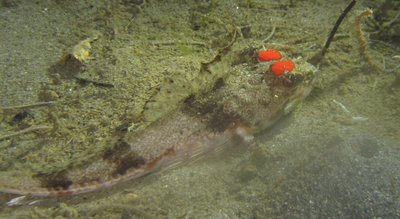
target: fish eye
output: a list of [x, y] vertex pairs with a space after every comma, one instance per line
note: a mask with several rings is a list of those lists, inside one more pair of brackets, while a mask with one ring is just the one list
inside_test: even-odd
[[301, 74], [297, 74], [291, 73], [293, 74], [289, 74], [282, 78], [282, 84], [286, 87], [293, 87], [300, 83], [303, 79], [303, 76]]

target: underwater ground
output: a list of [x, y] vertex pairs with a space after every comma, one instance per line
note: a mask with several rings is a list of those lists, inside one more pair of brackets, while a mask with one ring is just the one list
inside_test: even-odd
[[[201, 63], [211, 60], [217, 51], [232, 42], [232, 29], [239, 30], [238, 38], [257, 48], [270, 48], [279, 50], [284, 54], [307, 60], [321, 49], [335, 21], [350, 1], [240, 0], [219, 1], [213, 0], [83, 0], [79, 1], [41, 0], [34, 1], [2, 0], [0, 4], [0, 71], [2, 82], [0, 88], [0, 179], [17, 183], [35, 177], [44, 177], [65, 171], [74, 166], [84, 165], [95, 161], [122, 129], [135, 129], [142, 119], [142, 112], [154, 92], [171, 78], [185, 78], [185, 82], [195, 78]], [[174, 166], [128, 183], [98, 192], [62, 198], [33, 198], [9, 208], [6, 203], [19, 196], [0, 193], [0, 218], [7, 218], [293, 218], [400, 218], [400, 1], [386, 1], [360, 0], [346, 17], [320, 66], [319, 80], [310, 96], [293, 111], [267, 130], [257, 135], [252, 143], [225, 146], [224, 150], [210, 153], [199, 159]], [[355, 18], [370, 7], [375, 13], [361, 19], [361, 30], [367, 43], [365, 53], [360, 53], [360, 45], [356, 31]]]

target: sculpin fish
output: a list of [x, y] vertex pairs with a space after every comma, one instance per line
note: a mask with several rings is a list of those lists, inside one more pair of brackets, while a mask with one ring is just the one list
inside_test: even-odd
[[[292, 85], [285, 84], [285, 76], [277, 76], [268, 70], [272, 62], [261, 62], [254, 60], [253, 54], [256, 50], [247, 48], [241, 49], [234, 44], [228, 51], [221, 52], [212, 63], [203, 63], [200, 77], [210, 75], [220, 75], [209, 89], [202, 92], [190, 94], [182, 101], [178, 107], [145, 127], [128, 133], [122, 138], [116, 141], [112, 150], [106, 151], [101, 159], [85, 167], [69, 169], [65, 174], [45, 184], [39, 181], [20, 182], [20, 185], [7, 185], [2, 181], [1, 191], [23, 195], [42, 196], [51, 196], [77, 194], [89, 192], [112, 186], [147, 174], [157, 169], [180, 161], [189, 159], [203, 153], [237, 141], [250, 141], [254, 134], [267, 128], [283, 115], [289, 112], [303, 99], [310, 93], [316, 80], [316, 67], [299, 58], [286, 57], [294, 60], [296, 67], [294, 73], [298, 80]], [[152, 113], [156, 107], [155, 103], [149, 105], [144, 114]], [[174, 84], [160, 89], [160, 96], [167, 92]], [[235, 57], [241, 57], [242, 63], [236, 63]]]
[[[86, 166], [74, 167], [45, 182], [38, 180], [21, 181], [10, 183], [0, 181], [0, 191], [13, 194], [44, 197], [51, 196], [71, 195], [91, 192], [110, 187], [148, 174], [156, 170], [197, 156], [209, 151], [218, 149], [225, 145], [243, 141], [247, 142], [252, 140], [253, 135], [268, 128], [282, 116], [293, 110], [295, 106], [310, 94], [317, 79], [318, 68], [300, 57], [282, 57], [295, 62], [295, 69], [290, 73], [296, 77], [288, 79], [287, 75], [277, 76], [270, 71], [270, 65], [274, 62], [260, 62], [255, 56], [262, 48], [253, 48], [243, 39], [238, 39], [236, 31], [232, 41], [228, 46], [221, 48], [213, 59], [202, 64], [197, 78], [190, 83], [180, 83], [178, 79], [169, 81], [167, 85], [161, 88], [152, 101], [147, 104], [143, 113], [148, 123], [128, 133], [114, 141], [112, 149], [105, 151], [102, 157]], [[178, 88], [192, 91], [176, 103], [169, 103], [170, 110], [162, 116], [153, 116], [159, 110], [166, 106], [159, 102], [166, 95]], [[197, 81], [207, 81], [204, 85]], [[183, 86], [192, 86], [190, 89]]]

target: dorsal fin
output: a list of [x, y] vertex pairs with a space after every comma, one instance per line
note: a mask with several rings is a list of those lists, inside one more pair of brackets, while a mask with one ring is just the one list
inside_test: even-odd
[[144, 121], [150, 123], [157, 120], [167, 113], [175, 109], [178, 104], [187, 97], [191, 94], [193, 88], [191, 83], [189, 79], [184, 76], [184, 72], [178, 72], [171, 77], [166, 79], [161, 86], [155, 89], [155, 92], [151, 98], [147, 101], [143, 111]]
[[178, 72], [166, 80], [159, 88], [155, 89], [154, 95], [146, 102], [143, 113], [145, 122], [149, 122], [150, 123], [157, 120], [166, 114], [177, 108], [184, 100], [190, 96], [196, 96], [197, 94], [206, 92], [214, 88], [215, 84], [221, 79], [225, 79], [229, 74], [232, 64], [237, 58], [237, 52], [241, 50], [232, 48], [233, 45], [236, 40], [237, 33], [234, 32], [231, 41], [224, 47], [217, 49], [216, 55], [209, 61], [200, 63], [198, 73], [193, 79], [189, 79], [185, 76], [185, 72]]

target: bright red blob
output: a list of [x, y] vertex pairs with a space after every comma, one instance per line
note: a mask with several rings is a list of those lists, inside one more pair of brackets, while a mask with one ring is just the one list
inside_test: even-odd
[[274, 63], [271, 67], [271, 69], [277, 76], [282, 74], [286, 71], [290, 72], [291, 71], [292, 71], [295, 65], [292, 61], [286, 60], [281, 60], [283, 61], [278, 61]]
[[281, 53], [280, 55], [279, 51], [271, 49], [268, 49], [268, 50], [260, 52], [259, 55], [259, 59], [263, 61], [267, 61], [280, 59], [281, 57]]

